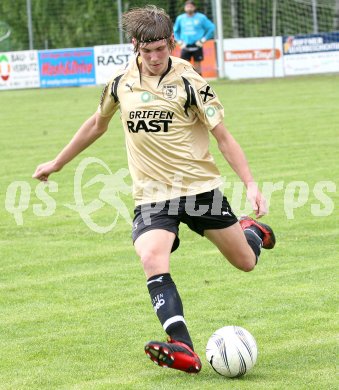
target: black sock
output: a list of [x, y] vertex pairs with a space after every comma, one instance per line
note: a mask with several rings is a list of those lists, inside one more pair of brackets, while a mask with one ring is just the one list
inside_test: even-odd
[[246, 237], [247, 241], [249, 245], [252, 249], [256, 257], [256, 264], [258, 260], [261, 252], [262, 242], [262, 235], [261, 230], [254, 226], [244, 230], [244, 233]]
[[147, 284], [153, 307], [166, 333], [173, 339], [184, 343], [193, 349], [193, 344], [188, 332], [184, 318], [182, 302], [175, 285], [169, 273], [163, 273], [165, 274], [155, 275], [148, 279]]

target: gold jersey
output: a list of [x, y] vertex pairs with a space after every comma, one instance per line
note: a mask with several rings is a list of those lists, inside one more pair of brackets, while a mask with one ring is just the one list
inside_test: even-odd
[[190, 63], [175, 57], [170, 57], [167, 71], [161, 76], [148, 76], [140, 73], [138, 57], [123, 70], [117, 72], [104, 88], [98, 110], [99, 114], [104, 117], [112, 117], [116, 111], [120, 109], [125, 136], [129, 168], [133, 182], [133, 195], [136, 205], [167, 200], [182, 196], [196, 195], [219, 187], [222, 183], [220, 174], [209, 151], [209, 131], [223, 121], [224, 113], [222, 105], [209, 85], [193, 68]]

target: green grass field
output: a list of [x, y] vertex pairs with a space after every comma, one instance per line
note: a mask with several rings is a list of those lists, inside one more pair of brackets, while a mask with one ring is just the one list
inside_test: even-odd
[[[113, 173], [127, 166], [122, 128], [117, 114], [111, 123], [108, 133], [51, 179], [58, 183], [58, 191], [51, 194], [57, 209], [48, 217], [37, 216], [37, 206], [46, 207], [35, 193], [38, 182], [30, 178], [37, 165], [54, 157], [84, 120], [95, 111], [100, 97], [101, 88], [79, 88], [44, 90], [26, 90], [1, 92], [0, 227], [1, 231], [0, 280], [0, 389], [237, 389], [337, 389], [336, 371], [337, 353], [337, 289], [336, 266], [338, 259], [338, 196], [334, 186], [338, 178], [339, 76], [327, 76], [237, 82], [221, 81], [212, 84], [225, 106], [226, 123], [245, 151], [259, 185], [265, 182], [281, 183], [281, 189], [272, 194], [270, 213], [264, 220], [274, 227], [278, 241], [274, 251], [263, 253], [256, 269], [249, 274], [233, 269], [207, 240], [199, 237], [182, 225], [180, 235], [182, 244], [172, 257], [171, 271], [184, 303], [186, 319], [197, 351], [203, 359], [203, 369], [199, 375], [191, 376], [181, 372], [161, 369], [152, 364], [143, 353], [144, 343], [150, 339], [164, 339], [164, 333], [151, 307], [143, 273], [130, 239], [130, 226], [122, 217], [108, 234], [94, 233], [75, 212], [63, 205], [74, 203], [74, 172], [82, 158], [91, 156], [103, 159]], [[205, 360], [205, 344], [214, 330], [225, 325], [239, 325], [249, 330], [257, 340], [259, 355], [256, 367], [243, 378], [232, 380], [216, 375]], [[231, 200], [235, 176], [217, 151], [216, 144], [212, 140], [211, 147], [221, 172], [232, 185], [225, 191]], [[109, 225], [116, 213], [113, 207], [106, 205], [92, 216], [98, 224]], [[84, 191], [87, 202], [96, 199], [101, 187], [99, 183]], [[17, 225], [13, 214], [8, 211], [18, 207], [22, 205], [22, 225]], [[91, 165], [86, 174], [90, 178], [105, 171], [98, 165]], [[331, 183], [319, 196], [314, 188], [324, 181]], [[133, 203], [130, 196], [122, 194], [122, 198], [132, 213]], [[14, 205], [8, 201], [16, 185], [20, 185]], [[310, 195], [298, 199], [298, 182]], [[292, 200], [303, 203], [290, 217]], [[326, 216], [316, 216], [317, 206]]]

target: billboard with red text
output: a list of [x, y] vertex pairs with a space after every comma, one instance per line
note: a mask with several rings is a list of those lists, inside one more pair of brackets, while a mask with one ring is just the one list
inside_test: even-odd
[[224, 39], [224, 56], [225, 76], [231, 79], [256, 78], [279, 77], [284, 76], [283, 67], [282, 42], [282, 38], [277, 36], [274, 40], [272, 37], [245, 38]]
[[78, 49], [46, 50], [39, 52], [40, 83], [42, 88], [56, 87], [96, 85], [94, 59], [94, 52], [93, 48], [80, 48]]

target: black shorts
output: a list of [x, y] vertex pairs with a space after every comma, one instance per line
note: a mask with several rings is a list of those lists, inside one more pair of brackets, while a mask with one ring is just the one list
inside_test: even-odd
[[203, 51], [202, 47], [199, 47], [195, 45], [187, 45], [186, 47], [182, 49], [181, 54], [181, 58], [186, 60], [189, 61], [190, 61], [193, 56], [194, 61], [199, 61], [199, 62], [203, 60]]
[[136, 207], [134, 211], [134, 215], [132, 235], [133, 243], [142, 234], [150, 230], [157, 229], [161, 229], [173, 232], [176, 236], [172, 249], [172, 252], [178, 248], [180, 243], [179, 236], [179, 225], [182, 221], [193, 231], [203, 236], [205, 230], [212, 229], [222, 229], [231, 226], [237, 222], [237, 218], [232, 211], [226, 197], [221, 193], [219, 188], [211, 191], [191, 196], [176, 198], [162, 202], [143, 204]]

